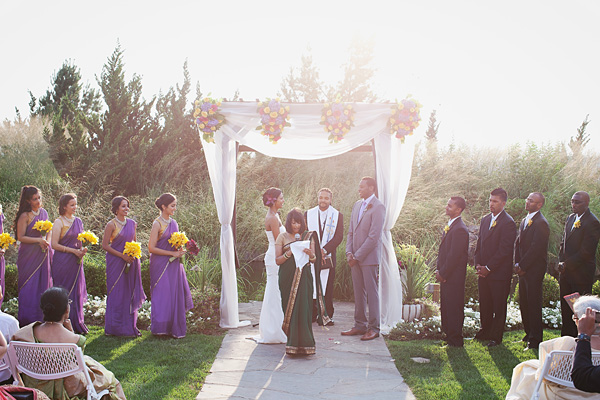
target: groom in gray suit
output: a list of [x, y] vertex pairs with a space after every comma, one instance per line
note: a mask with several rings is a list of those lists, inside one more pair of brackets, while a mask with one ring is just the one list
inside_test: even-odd
[[[370, 177], [363, 177], [360, 182], [358, 192], [362, 200], [357, 201], [353, 207], [348, 231], [346, 250], [347, 261], [351, 268], [355, 302], [354, 328], [340, 333], [345, 336], [362, 335], [361, 340], [372, 340], [379, 336], [380, 324], [379, 296], [378, 291], [378, 277], [381, 248], [381, 238], [385, 216], [385, 206], [375, 197], [376, 187], [376, 180]], [[366, 312], [367, 306], [369, 310], [369, 318], [367, 319]]]

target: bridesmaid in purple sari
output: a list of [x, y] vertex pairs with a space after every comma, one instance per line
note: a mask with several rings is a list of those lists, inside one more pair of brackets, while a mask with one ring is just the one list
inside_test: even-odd
[[[174, 249], [168, 242], [172, 234], [179, 231], [177, 222], [170, 217], [176, 212], [177, 201], [174, 195], [166, 192], [155, 201], [155, 205], [161, 210], [161, 214], [153, 223], [149, 241], [150, 262], [151, 292], [151, 332], [155, 335], [170, 335], [176, 338], [186, 337], [186, 314], [193, 306], [191, 294], [187, 280], [185, 270], [179, 259], [186, 251]], [[170, 261], [171, 256], [176, 259]]]
[[103, 248], [106, 252], [107, 300], [105, 319], [105, 335], [136, 337], [142, 335], [136, 325], [137, 323], [138, 310], [146, 298], [142, 285], [140, 260], [123, 254], [126, 242], [136, 241], [136, 231], [137, 225], [135, 221], [127, 218], [130, 207], [129, 200], [121, 195], [113, 199], [111, 205], [115, 218], [108, 222], [105, 229], [102, 244]]
[[83, 258], [87, 251], [86, 247], [82, 250], [82, 243], [78, 239], [78, 235], [84, 231], [81, 219], [74, 216], [77, 209], [77, 198], [75, 194], [69, 193], [62, 196], [59, 200], [59, 217], [55, 220], [52, 231], [51, 245], [54, 251], [51, 267], [52, 278], [54, 286], [59, 286], [67, 290], [71, 303], [69, 319], [76, 334], [85, 334], [89, 331], [84, 322], [84, 313], [83, 306], [87, 301], [87, 291], [83, 263]]
[[[5, 293], [5, 262], [4, 255], [5, 251], [0, 247], [0, 287], [1, 291], [0, 294], [0, 308], [3, 302]], [[0, 234], [4, 232], [4, 219], [5, 219], [2, 208], [2, 206], [0, 203]]]
[[19, 304], [18, 315], [20, 326], [24, 326], [34, 322], [43, 320], [43, 315], [40, 306], [40, 299], [43, 292], [52, 286], [50, 267], [53, 251], [49, 242], [49, 231], [43, 238], [40, 231], [32, 229], [36, 222], [48, 220], [48, 213], [42, 207], [41, 191], [34, 186], [24, 186], [21, 192], [19, 207], [15, 219], [15, 236], [20, 243], [18, 253], [17, 263], [18, 273], [18, 300]]

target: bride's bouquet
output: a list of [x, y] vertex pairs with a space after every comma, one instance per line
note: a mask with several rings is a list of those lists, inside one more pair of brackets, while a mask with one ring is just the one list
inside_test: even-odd
[[52, 229], [53, 225], [53, 223], [48, 220], [39, 220], [34, 224], [33, 228], [34, 230], [38, 230], [41, 234], [42, 237], [46, 236], [47, 233]]
[[1, 234], [0, 235], [0, 248], [5, 251], [7, 250], [9, 246], [14, 244], [16, 243], [15, 239], [11, 237], [9, 233], [3, 233]]
[[[185, 247], [189, 240], [187, 237], [185, 232], [174, 232], [169, 239], [168, 242], [175, 250], [181, 250]], [[177, 257], [174, 256], [169, 259], [169, 262], [173, 262]]]
[[92, 232], [88, 230], [78, 234], [78, 235], [77, 239], [82, 242], [82, 245], [84, 248], [90, 245], [94, 245], [98, 244], [99, 238]]
[[[142, 243], [133, 241], [134, 242], [126, 242], [124, 247], [123, 254], [138, 259], [141, 257], [141, 244]], [[128, 262], [125, 268], [125, 273], [128, 273], [131, 265]]]

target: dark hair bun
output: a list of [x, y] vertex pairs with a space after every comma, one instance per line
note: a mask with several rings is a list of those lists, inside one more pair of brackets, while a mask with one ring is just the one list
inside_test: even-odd
[[263, 203], [265, 206], [270, 207], [275, 203], [282, 192], [280, 188], [272, 187], [266, 190], [262, 197]]
[[162, 206], [167, 206], [177, 199], [176, 198], [173, 194], [169, 193], [164, 193], [155, 200], [155, 204], [158, 209], [162, 211], [163, 210]]

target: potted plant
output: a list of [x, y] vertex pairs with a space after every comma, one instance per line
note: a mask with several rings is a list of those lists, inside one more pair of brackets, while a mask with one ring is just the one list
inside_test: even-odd
[[403, 309], [402, 316], [403, 320], [408, 322], [420, 317], [424, 306], [422, 300], [425, 296], [425, 289], [427, 284], [434, 281], [434, 270], [431, 266], [432, 262], [430, 256], [432, 252], [428, 251], [423, 255], [415, 245], [401, 244], [396, 246], [396, 253], [398, 260], [400, 271], [403, 290]]

